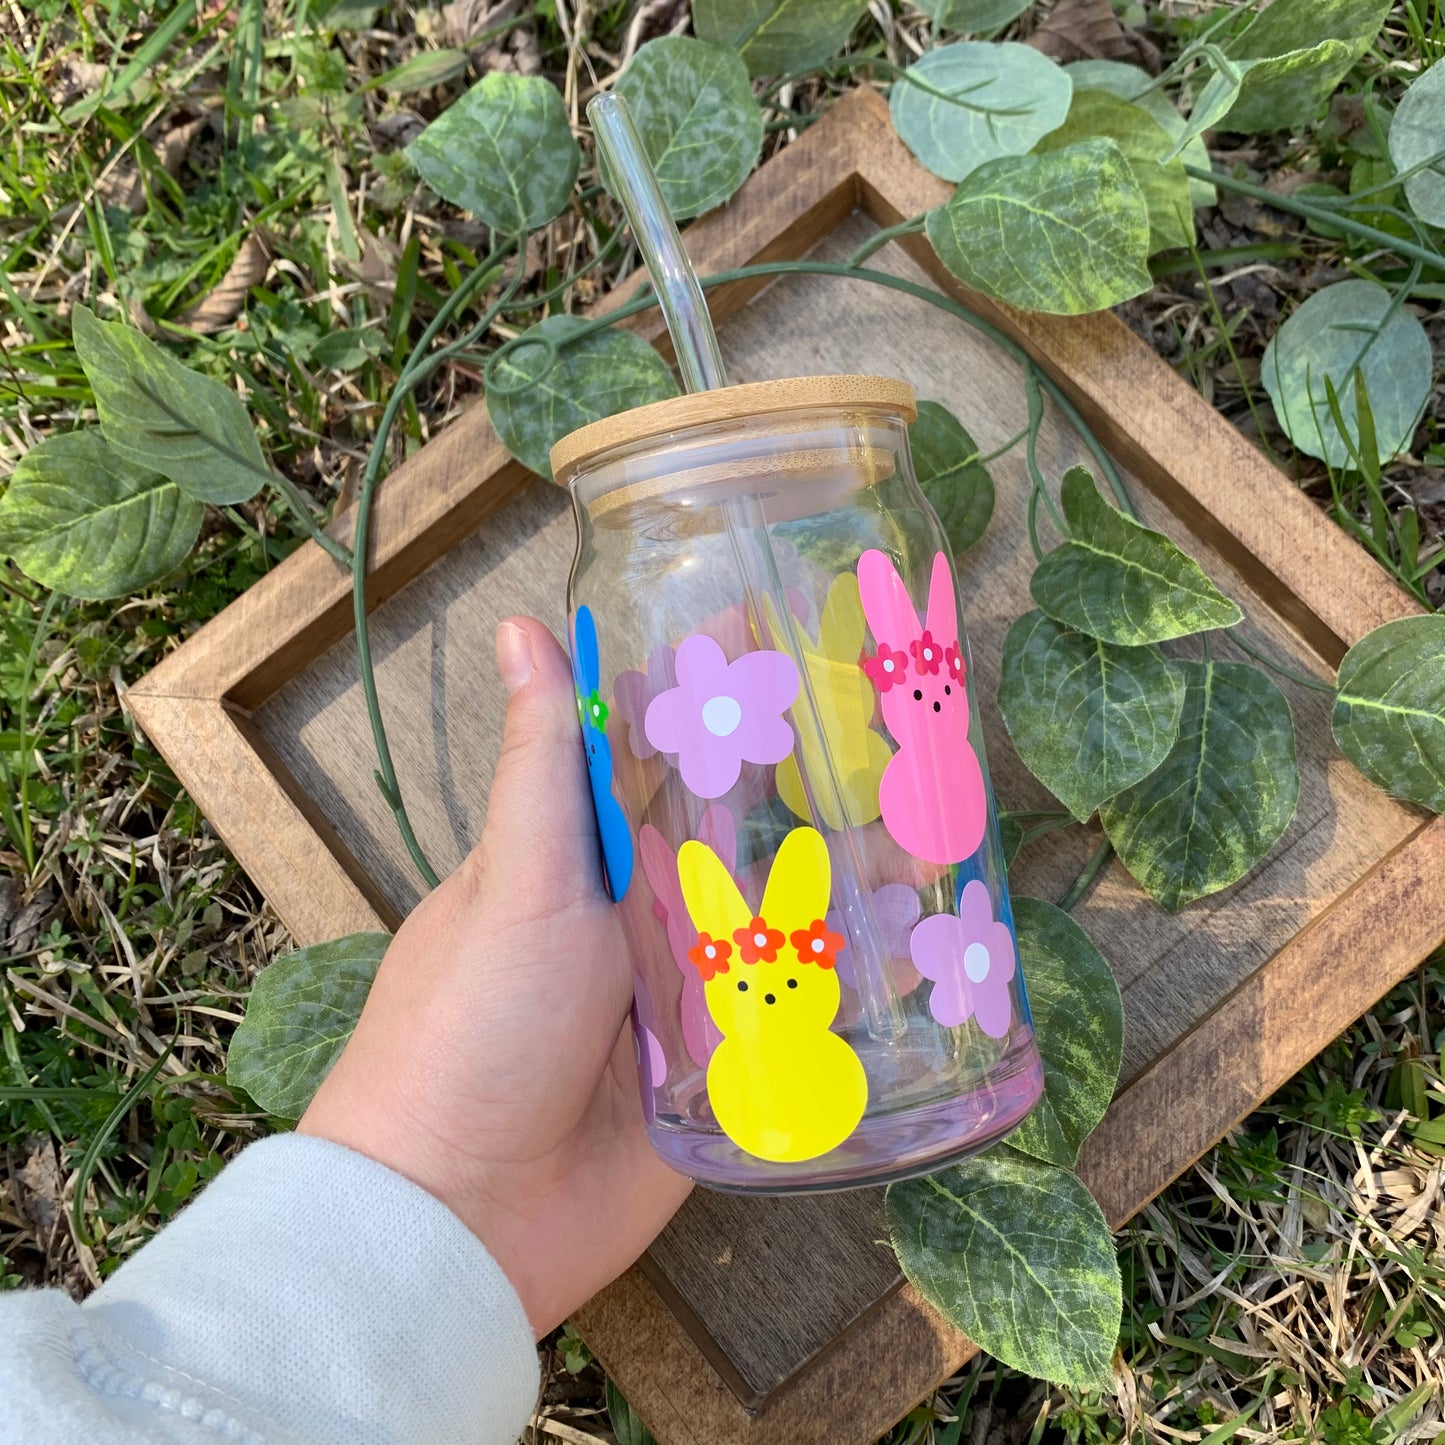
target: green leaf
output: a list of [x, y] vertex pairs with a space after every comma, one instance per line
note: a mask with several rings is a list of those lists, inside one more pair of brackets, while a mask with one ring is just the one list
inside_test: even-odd
[[460, 47], [421, 52], [364, 84], [364, 90], [384, 90], [391, 94], [402, 94], [428, 89], [446, 82], [464, 73], [470, 63], [468, 51]]
[[1150, 230], [1150, 252], [1192, 245], [1195, 234], [1189, 178], [1180, 159], [1163, 164], [1160, 159], [1172, 148], [1169, 134], [1144, 108], [1102, 90], [1085, 90], [1075, 95], [1064, 123], [1038, 143], [1038, 153], [1057, 151], [1082, 140], [1100, 136], [1115, 141], [1127, 159], [1147, 202]]
[[1266, 856], [1292, 820], [1298, 797], [1299, 779], [1292, 719], [1287, 702], [1275, 684], [1256, 667], [1234, 663], [1179, 661], [1187, 687], [1178, 740], [1160, 767], [1141, 782], [1100, 806], [1100, 822], [1126, 868], [1170, 913], [1236, 882]]
[[1095, 139], [1041, 156], [1006, 157], [984, 164], [967, 177], [947, 204], [929, 213], [926, 233], [943, 264], [966, 285], [1024, 309], [1071, 316], [1107, 308], [1149, 289], [1153, 284], [1147, 265], [1149, 226], [1147, 203], [1125, 156], [1111, 140]]
[[1374, 629], [1348, 651], [1339, 669], [1331, 726], [1341, 751], [1368, 779], [1392, 795], [1438, 813], [1445, 813], [1445, 613], [1394, 620]]
[[486, 398], [490, 421], [510, 453], [538, 474], [551, 477], [549, 450], [564, 436], [591, 421], [678, 394], [671, 370], [653, 348], [630, 332], [608, 327], [570, 344], [559, 344], [587, 323], [567, 314], [546, 319], [523, 334], [528, 341], [543, 340], [543, 345], [519, 345], [498, 360], [494, 384]]
[[298, 950], [271, 962], [256, 979], [242, 1024], [236, 1029], [227, 1053], [227, 1082], [243, 1089], [267, 1112], [282, 1119], [299, 1119], [352, 1033], [391, 937], [385, 933], [361, 932]]
[[100, 322], [89, 308], [78, 304], [73, 311], [73, 342], [93, 392], [105, 441], [115, 454], [137, 466], [162, 473], [193, 499], [220, 505], [249, 500], [271, 476], [242, 399], [226, 386], [187, 368], [138, 331], [119, 323]]
[[604, 1395], [610, 1424], [618, 1445], [656, 1445], [655, 1439], [632, 1407], [618, 1389], [609, 1376], [605, 1381]]
[[1122, 1059], [1124, 1028], [1122, 999], [1109, 964], [1082, 929], [1066, 912], [1045, 901], [1015, 896], [1013, 904], [1021, 964], [1045, 1075], [1044, 1098], [1006, 1141], [1013, 1148], [1060, 1166], [1073, 1167], [1084, 1141], [1100, 1123], [1112, 1100]]
[[1350, 441], [1358, 442], [1358, 415], [1353, 375], [1357, 367], [1365, 381], [1373, 413], [1379, 463], [1385, 462], [1408, 445], [1431, 391], [1433, 370], [1430, 342], [1423, 326], [1405, 307], [1393, 307], [1390, 291], [1372, 281], [1353, 279], [1329, 285], [1313, 294], [1285, 320], [1267, 346], [1261, 364], [1261, 377], [1282, 428], [1297, 448], [1338, 468], [1350, 464], [1350, 445], [1333, 417], [1325, 384], [1327, 377], [1335, 390]]
[[941, 520], [955, 559], [985, 535], [995, 503], [995, 487], [987, 468], [978, 459], [978, 447], [960, 421], [941, 404], [927, 400], [918, 402], [918, 417], [908, 430], [915, 473], [925, 495]]
[[1009, 1150], [994, 1150], [932, 1176], [891, 1185], [884, 1198], [890, 1238], [905, 1274], [917, 1290], [955, 1326], [988, 1353], [1014, 1369], [1051, 1382], [1081, 1388], [1108, 1388], [1122, 1312], [1122, 1285], [1112, 1237], [1100, 1208], [1072, 1172]]
[[1228, 113], [1229, 130], [1246, 133], [1293, 128], [1315, 119], [1356, 60], [1365, 53], [1389, 12], [1391, 0], [1274, 0], [1224, 51], [1230, 59], [1251, 62], [1243, 75], [1239, 96]]
[[45, 586], [78, 598], [103, 599], [125, 596], [176, 569], [197, 541], [205, 507], [160, 475], [127, 462], [108, 447], [98, 429], [55, 435], [37, 446], [18, 462], [0, 505], [0, 553], [11, 557], [28, 575]]
[[1036, 610], [1015, 621], [1004, 643], [998, 702], [1006, 727], [1023, 763], [1082, 823], [1105, 801], [1148, 776], [1165, 758], [1177, 738], [1185, 685], [1180, 671], [1153, 647], [1117, 647], [1061, 625]]
[[1034, 572], [1030, 589], [1034, 602], [1054, 620], [1105, 642], [1128, 647], [1142, 646], [1238, 623], [1244, 616], [1236, 604], [1219, 592], [1200, 567], [1168, 538], [1125, 516], [1102, 499], [1088, 469], [1074, 466], [1064, 476], [1060, 495], [1071, 538], [1044, 558]]
[[[1073, 82], [1076, 97], [1082, 91], [1104, 91], [1136, 104], [1147, 112], [1170, 138], [1171, 150], [1162, 160], [1181, 158], [1185, 164], [1209, 170], [1210, 159], [1202, 138], [1197, 134], [1187, 137], [1185, 120], [1163, 89], [1151, 89], [1155, 79], [1141, 67], [1111, 60], [1082, 60], [1063, 67]], [[1192, 205], [1196, 208], [1212, 205], [1217, 199], [1217, 192], [1211, 184], [1189, 177]], [[1195, 120], [1191, 112], [1190, 125]]]
[[615, 87], [625, 99], [666, 201], [676, 220], [692, 217], [723, 203], [739, 188], [757, 162], [763, 140], [763, 119], [743, 61], [731, 49], [685, 36], [663, 36], [641, 46]]
[[[1203, 148], [1202, 135], [1204, 131], [1220, 126], [1227, 118], [1238, 101], [1244, 74], [1249, 67], [1248, 61], [1230, 65], [1230, 70], [1215, 70], [1195, 96], [1188, 120], [1165, 159], [1169, 160], [1179, 156], [1185, 157], [1188, 163], [1207, 169], [1211, 168], [1206, 151], [1202, 160], [1197, 157]], [[1192, 177], [1191, 184], [1197, 184]]]
[[694, 0], [693, 29], [698, 39], [725, 45], [741, 54], [751, 76], [770, 75], [816, 68], [841, 51], [866, 8], [866, 0]]
[[544, 226], [566, 208], [582, 159], [559, 92], [544, 78], [494, 70], [470, 89], [421, 132], [405, 150], [406, 157], [429, 187], [444, 199], [468, 211], [496, 231], [513, 236]]
[[920, 0], [920, 8], [930, 15], [939, 28], [958, 32], [977, 33], [995, 30], [1016, 18], [1029, 8], [1033, 0]]
[[1024, 843], [1024, 829], [1015, 817], [1007, 813], [1000, 813], [999, 818], [999, 831], [1005, 869], [1011, 868]]
[[960, 181], [985, 162], [1001, 157], [1024, 154], [1065, 120], [1073, 88], [1066, 72], [1036, 49], [1019, 43], [959, 42], [929, 51], [893, 83], [889, 111], [896, 131], [919, 160], [930, 170], [947, 180]]
[[[1388, 141], [1390, 156], [1398, 170], [1403, 172], [1439, 156], [1445, 148], [1445, 64], [1438, 60], [1411, 82], [1391, 120]], [[1433, 164], [1411, 176], [1404, 183], [1406, 197], [1417, 216], [1431, 225], [1445, 227], [1445, 159], [1435, 159]]]

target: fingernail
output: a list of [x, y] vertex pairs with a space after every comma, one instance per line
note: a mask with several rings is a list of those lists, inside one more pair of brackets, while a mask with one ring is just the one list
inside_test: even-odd
[[495, 644], [499, 672], [510, 697], [527, 684], [532, 675], [533, 665], [529, 642], [526, 633], [518, 626], [510, 622], [502, 622], [495, 631]]

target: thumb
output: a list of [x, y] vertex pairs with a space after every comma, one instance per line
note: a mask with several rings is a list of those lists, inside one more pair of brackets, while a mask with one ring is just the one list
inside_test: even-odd
[[510, 617], [499, 623], [495, 636], [498, 669], [509, 697], [503, 738], [489, 798], [487, 821], [478, 852], [484, 873], [505, 879], [515, 902], [524, 905], [524, 898], [556, 908], [560, 895], [591, 894], [601, 889], [600, 849], [578, 722], [573, 678], [567, 656], [545, 624], [528, 617]]

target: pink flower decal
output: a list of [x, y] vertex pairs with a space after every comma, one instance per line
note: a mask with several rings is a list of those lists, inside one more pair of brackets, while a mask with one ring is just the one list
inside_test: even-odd
[[965, 678], [965, 664], [961, 648], [954, 644], [949, 644], [944, 651], [949, 674], [954, 681], [962, 685]]
[[880, 642], [877, 655], [861, 658], [861, 667], [879, 692], [885, 692], [895, 685], [903, 682], [906, 675], [907, 658], [905, 653], [891, 648], [885, 643]]
[[916, 670], [919, 674], [937, 675], [944, 655], [944, 649], [933, 637], [930, 630], [925, 629], [921, 637], [910, 642], [910, 650], [913, 656]]
[[628, 723], [628, 743], [630, 751], [640, 761], [656, 756], [657, 750], [648, 739], [645, 728], [645, 716], [648, 707], [655, 697], [676, 685], [675, 655], [673, 647], [663, 644], [649, 653], [645, 670], [628, 670], [618, 674], [614, 683], [614, 703], [617, 713]]
[[692, 634], [678, 646], [675, 659], [677, 686], [657, 695], [645, 709], [646, 740], [659, 752], [677, 755], [677, 765], [684, 783], [698, 798], [720, 798], [738, 782], [743, 763], [776, 764], [789, 755], [795, 745], [792, 729], [782, 716], [798, 696], [799, 678], [796, 666], [786, 654], [767, 650], [748, 652], [730, 664], [720, 644], [705, 634]]
[[977, 878], [966, 885], [959, 901], [958, 915], [935, 914], [915, 926], [910, 941], [912, 959], [920, 974], [935, 983], [929, 1001], [932, 1016], [945, 1027], [958, 1027], [971, 1016], [990, 1038], [1002, 1038], [1008, 1033], [1013, 1012], [1009, 986], [1017, 968], [1016, 946], [1010, 928], [994, 918], [987, 886]]

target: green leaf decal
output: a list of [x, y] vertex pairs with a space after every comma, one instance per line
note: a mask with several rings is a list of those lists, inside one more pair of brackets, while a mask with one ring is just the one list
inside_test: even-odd
[[159, 472], [194, 499], [219, 505], [249, 500], [271, 476], [243, 401], [225, 385], [190, 370], [136, 330], [119, 323], [100, 322], [89, 308], [78, 304], [73, 313], [73, 342], [93, 391], [105, 441], [118, 456], [136, 466]]
[[1100, 806], [1100, 819], [1123, 864], [1161, 905], [1172, 913], [1239, 880], [1267, 855], [1294, 816], [1300, 784], [1289, 704], [1274, 683], [1258, 669], [1244, 664], [1179, 661], [1187, 687], [1178, 740], [1160, 767], [1140, 783]]
[[1391, 0], [1274, 0], [1225, 51], [1230, 59], [1251, 62], [1244, 71], [1239, 96], [1228, 113], [1228, 129], [1247, 133], [1290, 128], [1314, 120], [1356, 60], [1368, 49], [1390, 9]]
[[523, 335], [555, 344], [555, 355], [545, 344], [516, 346], [495, 367], [502, 391], [494, 384], [486, 397], [490, 421], [510, 453], [535, 472], [550, 477], [550, 449], [561, 437], [594, 420], [678, 394], [671, 370], [653, 348], [630, 332], [608, 327], [569, 345], [556, 345], [586, 324], [574, 316], [560, 315], [546, 319]]
[[752, 92], [745, 64], [733, 50], [684, 36], [665, 36], [641, 46], [615, 88], [625, 98], [668, 205], [677, 220], [695, 216], [726, 201], [741, 185], [757, 162], [763, 139], [762, 112]]
[[1034, 572], [1030, 589], [1035, 604], [1057, 622], [1117, 646], [1136, 647], [1239, 623], [1243, 615], [1235, 603], [1220, 593], [1199, 566], [1166, 537], [1132, 520], [1103, 500], [1087, 468], [1073, 467], [1064, 476], [1060, 495], [1071, 538], [1046, 556]]
[[1291, 313], [1270, 340], [1261, 362], [1261, 377], [1280, 424], [1296, 447], [1339, 468], [1350, 464], [1350, 446], [1334, 420], [1325, 384], [1327, 377], [1335, 391], [1350, 442], [1359, 443], [1355, 374], [1364, 377], [1372, 413], [1379, 462], [1383, 463], [1407, 446], [1430, 395], [1433, 372], [1430, 342], [1423, 326], [1408, 310], [1393, 305], [1389, 290], [1369, 280], [1347, 280], [1322, 288]]
[[890, 1238], [907, 1278], [955, 1327], [1007, 1366], [1042, 1379], [1079, 1388], [1108, 1388], [1122, 1311], [1122, 1286], [1113, 1241], [1101, 1211], [1080, 1180], [1072, 1172], [1009, 1150], [995, 1150], [931, 1176], [891, 1185], [884, 1198]]
[[694, 0], [693, 29], [699, 39], [728, 46], [741, 54], [751, 75], [771, 75], [815, 68], [842, 50], [866, 8], [866, 0]]
[[27, 574], [45, 586], [78, 598], [104, 599], [124, 596], [176, 569], [197, 540], [205, 508], [159, 474], [133, 465], [116, 454], [95, 429], [54, 436], [34, 448], [18, 463], [0, 505], [0, 554], [10, 555]]
[[931, 16], [939, 28], [958, 32], [977, 33], [995, 30], [1016, 18], [1029, 8], [1033, 0], [920, 0], [919, 7]]
[[273, 961], [256, 978], [243, 1022], [234, 1033], [227, 1056], [226, 1081], [245, 1090], [267, 1112], [281, 1119], [299, 1119], [350, 1037], [391, 937], [385, 933], [361, 932], [298, 950]]
[[965, 284], [1024, 309], [1064, 315], [1081, 314], [1109, 307], [1149, 289], [1153, 282], [1146, 265], [1149, 246], [1148, 206], [1126, 158], [1113, 142], [1095, 138], [1046, 155], [1008, 157], [989, 162], [970, 173], [947, 204], [928, 214], [927, 235], [944, 265]]
[[[1414, 79], [1405, 93], [1390, 123], [1388, 142], [1390, 156], [1398, 171], [1405, 172], [1437, 157], [1445, 147], [1445, 64], [1438, 61]], [[1408, 178], [1404, 184], [1406, 198], [1417, 215], [1431, 225], [1445, 227], [1445, 159], [1434, 159], [1432, 164]]]
[[959, 181], [985, 162], [1004, 156], [1022, 155], [1063, 122], [1069, 108], [1073, 85], [1059, 66], [1032, 47], [1015, 43], [959, 42], [928, 51], [893, 85], [889, 112], [898, 134], [927, 168], [945, 179]]
[[1177, 737], [1184, 696], [1183, 674], [1153, 647], [1117, 647], [1065, 627], [1036, 610], [1015, 621], [1004, 644], [998, 703], [1014, 746], [1030, 771], [1081, 821], [1087, 820], [1101, 803], [1148, 776], [1167, 756]]
[[431, 190], [506, 235], [516, 235], [545, 225], [566, 208], [582, 159], [559, 92], [544, 78], [494, 70], [471, 88], [419, 134], [404, 153]]
[[1161, 159], [1171, 148], [1170, 135], [1146, 109], [1102, 90], [1084, 90], [1075, 95], [1064, 123], [1038, 143], [1039, 153], [1059, 150], [1078, 141], [1100, 136], [1114, 141], [1126, 157], [1144, 195], [1148, 209], [1150, 232], [1150, 252], [1190, 246], [1194, 239], [1193, 200], [1182, 160], [1162, 164]]
[[[1085, 91], [1103, 91], [1135, 104], [1146, 111], [1165, 132], [1171, 143], [1169, 152], [1161, 160], [1181, 159], [1183, 163], [1205, 169], [1211, 165], [1208, 152], [1199, 133], [1186, 134], [1194, 125], [1196, 114], [1192, 112], [1187, 124], [1165, 92], [1154, 87], [1154, 77], [1141, 67], [1111, 60], [1082, 60], [1064, 66], [1074, 85], [1075, 96]], [[1207, 182], [1189, 177], [1191, 202], [1195, 208], [1212, 205], [1217, 199], [1216, 189]]]
[[1081, 927], [1061, 909], [1038, 899], [1016, 897], [1013, 901], [1021, 964], [1045, 1075], [1045, 1097], [1007, 1140], [1010, 1147], [1057, 1165], [1073, 1167], [1083, 1142], [1101, 1121], [1112, 1100], [1122, 1058], [1124, 1027], [1122, 998], [1109, 965]]
[[910, 445], [916, 477], [943, 525], [955, 559], [985, 535], [995, 503], [995, 486], [986, 467], [978, 459], [978, 448], [959, 420], [938, 402], [919, 401], [917, 418], [910, 428]]
[[269, 1113], [283, 1119], [299, 1119], [351, 1035], [391, 938], [388, 934], [363, 931], [292, 952], [274, 961], [257, 976], [243, 1021], [233, 1036], [227, 1057], [227, 1082], [242, 1088]]
[[1445, 613], [1394, 620], [1371, 631], [1348, 651], [1339, 670], [1331, 727], [1340, 750], [1371, 781], [1389, 793], [1437, 813], [1445, 813]]

